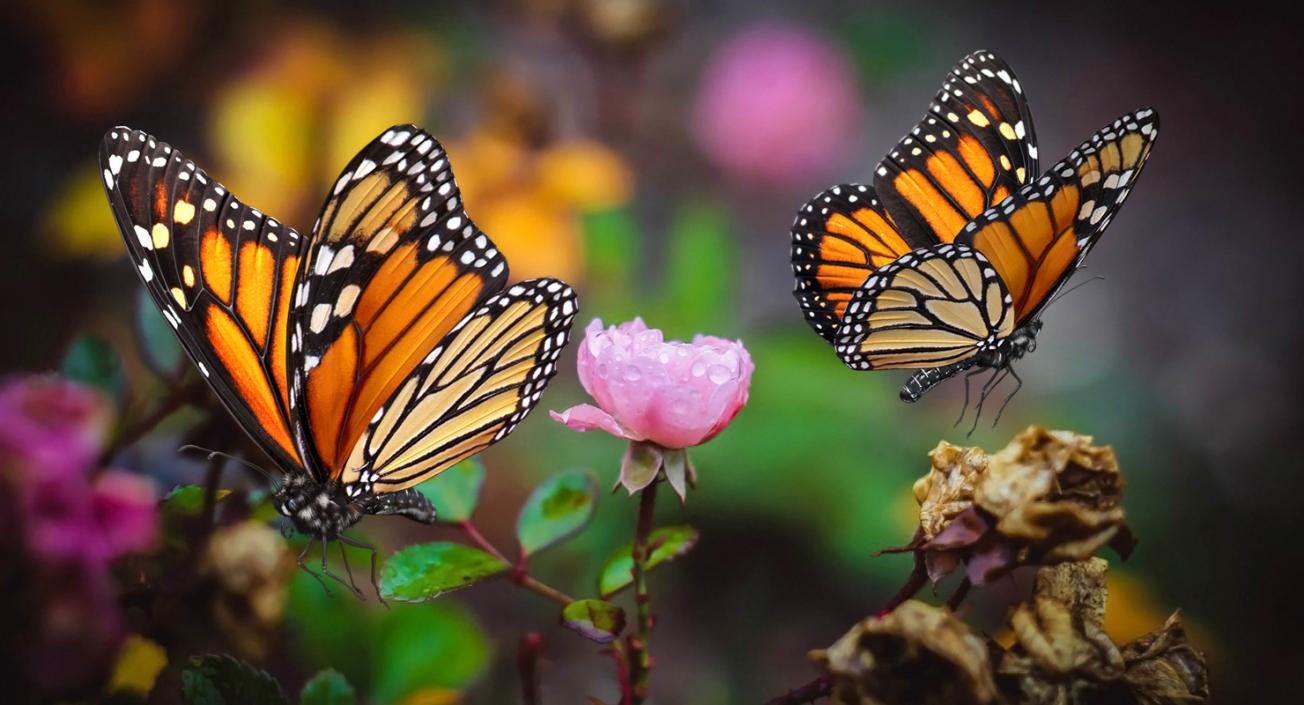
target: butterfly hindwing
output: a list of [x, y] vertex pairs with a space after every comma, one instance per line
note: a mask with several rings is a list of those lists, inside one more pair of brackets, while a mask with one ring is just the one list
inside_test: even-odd
[[872, 271], [891, 262], [913, 249], [896, 229], [882, 207], [872, 187], [856, 184], [841, 184], [818, 194], [802, 208], [792, 226], [791, 263], [796, 279], [794, 293], [809, 324], [830, 343], [836, 336], [838, 323], [852, 295]]
[[874, 184], [887, 212], [891, 214], [900, 232], [915, 246], [952, 242], [966, 223], [1037, 176], [1037, 150], [1031, 113], [1021, 84], [1010, 67], [991, 52], [977, 51], [962, 59], [951, 71], [920, 123], [882, 160], [876, 170]]
[[857, 290], [844, 314], [835, 344], [836, 352], [847, 365], [858, 370], [897, 368], [937, 367], [963, 361], [1010, 334], [1015, 326], [1008, 293], [994, 269], [982, 254], [963, 245], [945, 244], [915, 251], [878, 270]]
[[1011, 293], [1018, 325], [1036, 318], [1054, 294], [1081, 265], [1083, 259], [1111, 221], [1146, 162], [1158, 132], [1158, 116], [1152, 109], [1143, 109], [1125, 115], [1096, 133], [1036, 181], [1019, 189], [1007, 202], [985, 212], [968, 225], [957, 240], [982, 252], [990, 261]]
[[566, 343], [578, 307], [573, 289], [555, 279], [534, 279], [514, 285], [491, 297], [458, 323], [401, 383], [368, 424], [349, 456], [341, 478], [349, 497], [401, 491], [422, 482], [464, 458], [477, 453], [508, 434], [536, 404], [546, 384], [556, 372], [556, 360]]
[[174, 148], [143, 132], [116, 126], [101, 141], [100, 160], [108, 198], [135, 268], [152, 298], [207, 381], [246, 432], [285, 470], [303, 467], [292, 438], [293, 420], [288, 410], [287, 343], [285, 334], [291, 288], [306, 241], [298, 233], [244, 204]]
[[349, 452], [383, 404], [454, 326], [507, 282], [508, 268], [504, 257], [467, 216], [444, 149], [431, 135], [413, 125], [402, 125], [386, 130], [351, 161], [335, 184], [315, 227], [293, 314], [291, 369], [296, 381], [292, 390], [304, 433], [303, 445], [330, 477], [339, 478]]

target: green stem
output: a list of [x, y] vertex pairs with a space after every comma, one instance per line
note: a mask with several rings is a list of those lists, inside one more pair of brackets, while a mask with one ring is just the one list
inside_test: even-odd
[[646, 577], [646, 564], [649, 552], [648, 541], [651, 532], [657, 487], [659, 482], [655, 481], [640, 491], [640, 496], [635, 537], [631, 554], [633, 561], [633, 575], [637, 613], [637, 636], [630, 639], [629, 659], [632, 687], [632, 704], [638, 705], [644, 701], [648, 694], [652, 659], [650, 651], [650, 637], [653, 623]]

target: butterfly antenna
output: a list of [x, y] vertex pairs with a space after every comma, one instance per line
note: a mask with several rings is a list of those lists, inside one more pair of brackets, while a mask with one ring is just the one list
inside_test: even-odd
[[241, 465], [258, 473], [266, 479], [275, 487], [279, 488], [280, 482], [278, 478], [268, 470], [243, 459], [226, 453], [189, 444], [179, 447], [177, 452], [197, 452], [205, 454], [206, 459], [211, 460], [220, 457], [233, 461]]
[[1021, 389], [1023, 385], [1022, 379], [1020, 378], [1011, 365], [1008, 369], [1010, 374], [1016, 381], [1016, 386], [1012, 392], [1008, 395], [999, 410], [992, 424], [993, 429], [997, 425], [1004, 411], [1010, 402]]
[[1047, 309], [1051, 305], [1057, 302], [1074, 291], [1092, 282], [1104, 280], [1105, 276], [1097, 275], [1076, 284], [1067, 289], [1056, 294], [1047, 304]]

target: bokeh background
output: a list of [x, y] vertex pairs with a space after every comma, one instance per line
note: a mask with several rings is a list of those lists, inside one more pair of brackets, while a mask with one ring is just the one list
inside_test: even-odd
[[[338, 168], [384, 126], [410, 120], [431, 129], [448, 147], [470, 213], [509, 257], [515, 277], [560, 276], [580, 289], [583, 319], [639, 316], [677, 338], [703, 332], [743, 339], [757, 364], [750, 404], [724, 435], [693, 453], [702, 481], [685, 506], [662, 502], [660, 521], [693, 523], [704, 537], [692, 555], [654, 575], [658, 703], [758, 702], [814, 676], [804, 652], [828, 644], [892, 593], [908, 571], [908, 559], [871, 554], [909, 540], [916, 514], [910, 486], [938, 439], [964, 440], [951, 424], [961, 401], [956, 384], [909, 408], [897, 400], [898, 375], [851, 373], [801, 321], [791, 294], [787, 228], [803, 200], [837, 180], [869, 180], [876, 160], [916, 122], [951, 64], [978, 47], [998, 52], [1017, 70], [1032, 104], [1047, 166], [1117, 114], [1148, 103], [1163, 115], [1163, 132], [1141, 184], [1090, 261], [1089, 274], [1105, 276], [1051, 308], [1037, 353], [1019, 369], [1027, 384], [994, 429], [983, 424], [972, 440], [993, 450], [1030, 422], [1082, 431], [1117, 447], [1129, 485], [1125, 505], [1142, 544], [1112, 572], [1108, 628], [1121, 641], [1153, 629], [1178, 606], [1211, 665], [1219, 702], [1286, 702], [1304, 665], [1298, 549], [1304, 481], [1299, 459], [1302, 255], [1298, 208], [1301, 98], [1291, 80], [1304, 66], [1288, 24], [1243, 6], [1223, 17], [1188, 4], [1099, 4], [586, 0], [392, 4], [53, 0], [5, 6], [0, 26], [3, 154], [0, 158], [0, 371], [52, 370], [75, 335], [92, 331], [126, 356], [134, 395], [162, 395], [164, 386], [136, 360], [133, 323], [140, 298], [96, 174], [96, 145], [108, 126], [128, 123], [170, 140], [253, 205], [305, 230]], [[545, 632], [544, 701], [579, 702], [586, 693], [615, 699], [609, 663], [592, 645], [556, 627], [554, 606], [502, 583], [481, 586], [426, 606], [380, 611], [295, 581], [285, 621], [248, 656], [293, 687], [322, 665], [342, 669], [375, 703], [509, 702], [516, 698], [514, 642], [526, 628]], [[490, 537], [508, 543], [519, 502], [542, 477], [583, 467], [614, 482], [622, 446], [609, 436], [574, 434], [540, 413], [483, 458], [490, 476], [478, 519]], [[604, 495], [593, 528], [532, 568], [565, 590], [590, 592], [601, 559], [631, 535], [633, 503], [622, 494]], [[202, 466], [173, 453], [190, 418], [183, 415], [117, 461], [167, 485], [199, 481]], [[970, 605], [974, 622], [995, 628], [1020, 588], [1016, 580], [978, 592]], [[389, 549], [444, 534], [370, 519], [359, 530]], [[542, 406], [558, 410], [584, 400], [569, 353]], [[231, 650], [219, 639], [185, 647]]]

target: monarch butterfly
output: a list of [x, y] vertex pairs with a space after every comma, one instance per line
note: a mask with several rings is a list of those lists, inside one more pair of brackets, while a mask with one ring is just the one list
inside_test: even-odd
[[982, 398], [1009, 373], [1022, 385], [1011, 364], [1034, 349], [1044, 309], [1076, 271], [1113, 218], [1147, 160], [1159, 129], [1156, 112], [1145, 108], [1125, 115], [1100, 130], [1040, 177], [1034, 128], [1021, 83], [1007, 64], [989, 52], [979, 51], [964, 58], [952, 69], [923, 119], [875, 168], [873, 185], [843, 184], [827, 189], [804, 205], [792, 225], [791, 261], [796, 280], [794, 293], [809, 325], [834, 346], [839, 357], [854, 370], [916, 368], [900, 393], [902, 400], [912, 403], [941, 382], [963, 371], [994, 370]]
[[506, 259], [467, 216], [444, 149], [430, 134], [410, 124], [388, 129], [359, 152], [340, 174], [309, 237], [246, 205], [172, 147], [143, 132], [124, 127], [110, 129], [101, 144], [100, 159], [108, 199], [140, 279], [208, 384], [241, 426], [274, 461], [284, 478], [274, 495], [275, 505], [309, 540], [298, 562], [320, 540], [323, 572], [341, 582], [326, 566], [326, 544], [333, 539], [361, 546], [341, 534], [365, 515], [398, 514], [426, 524], [435, 521], [435, 507], [414, 486], [505, 437], [537, 403], [567, 342], [578, 304], [573, 290], [560, 280], [541, 278], [509, 286]]

